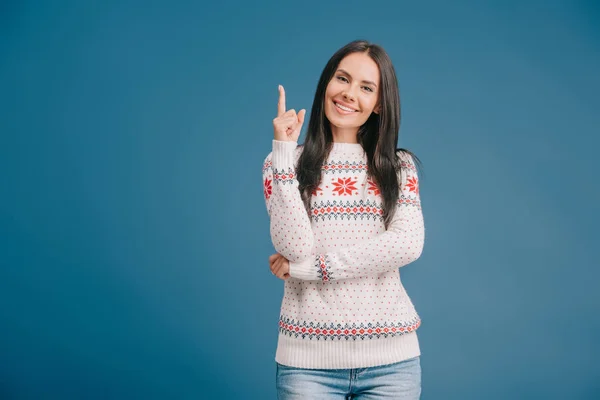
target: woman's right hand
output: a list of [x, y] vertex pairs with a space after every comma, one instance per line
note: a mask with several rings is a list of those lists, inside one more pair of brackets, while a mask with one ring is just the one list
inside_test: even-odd
[[285, 89], [279, 84], [279, 96], [277, 117], [273, 119], [274, 133], [274, 139], [280, 141], [292, 141], [297, 142], [300, 134], [306, 112], [305, 108], [301, 110], [298, 113], [293, 109], [286, 111]]

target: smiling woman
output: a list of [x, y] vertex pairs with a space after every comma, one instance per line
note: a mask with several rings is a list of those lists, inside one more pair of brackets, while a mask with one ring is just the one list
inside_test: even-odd
[[368, 119], [372, 113], [378, 113], [378, 98], [379, 68], [372, 58], [363, 53], [352, 53], [342, 60], [334, 77], [327, 86], [325, 97], [325, 113], [330, 123], [337, 139], [342, 142], [356, 142], [356, 127], [362, 126]]
[[421, 321], [400, 279], [399, 269], [420, 257], [424, 241], [424, 226], [418, 187], [417, 158], [409, 151], [396, 148], [400, 119], [399, 91], [395, 71], [387, 54], [380, 46], [364, 41], [354, 41], [337, 51], [327, 63], [318, 82], [304, 145], [298, 145], [297, 141], [303, 125], [306, 111], [286, 110], [285, 91], [280, 85], [277, 117], [273, 120], [274, 136], [272, 152], [266, 157], [263, 168], [264, 195], [269, 216], [271, 238], [277, 253], [269, 257], [270, 271], [285, 282], [279, 325], [279, 337], [276, 355], [277, 371], [276, 385], [279, 399], [419, 399], [421, 391], [420, 349], [416, 331]]

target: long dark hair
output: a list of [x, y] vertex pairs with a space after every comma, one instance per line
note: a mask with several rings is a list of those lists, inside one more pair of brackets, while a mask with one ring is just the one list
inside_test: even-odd
[[367, 156], [368, 174], [378, 185], [383, 201], [383, 220], [387, 229], [394, 215], [399, 194], [400, 185], [397, 173], [401, 167], [396, 151], [402, 151], [412, 156], [418, 166], [421, 162], [413, 153], [405, 149], [396, 148], [400, 123], [400, 101], [397, 77], [390, 58], [382, 47], [364, 40], [356, 40], [339, 49], [328, 61], [321, 74], [315, 94], [306, 136], [296, 170], [300, 193], [307, 211], [310, 211], [311, 194], [321, 182], [321, 167], [328, 156], [333, 144], [333, 139], [330, 124], [326, 117], [324, 108], [326, 88], [343, 58], [352, 53], [361, 52], [370, 56], [378, 66], [380, 71], [379, 114], [372, 113], [366, 122], [358, 129], [357, 140], [362, 146]]

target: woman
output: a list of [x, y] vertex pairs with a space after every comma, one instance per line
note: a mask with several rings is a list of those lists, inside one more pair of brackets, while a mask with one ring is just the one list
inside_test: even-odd
[[421, 321], [401, 282], [399, 268], [416, 260], [423, 250], [424, 231], [415, 156], [407, 150], [396, 149], [400, 120], [400, 105], [397, 79], [390, 58], [380, 46], [364, 41], [354, 41], [339, 49], [326, 64], [317, 86], [304, 145], [297, 144], [306, 111], [286, 110], [284, 87], [279, 87], [278, 113], [273, 121], [274, 131], [273, 149], [266, 159], [263, 168], [264, 193], [271, 224], [269, 230], [277, 253], [269, 257], [270, 271], [285, 282], [279, 325], [276, 384], [279, 399], [419, 399], [421, 391], [420, 349], [416, 331]]

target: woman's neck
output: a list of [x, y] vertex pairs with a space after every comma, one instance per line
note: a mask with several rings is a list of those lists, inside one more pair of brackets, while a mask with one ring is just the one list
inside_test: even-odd
[[334, 143], [349, 143], [354, 144], [358, 143], [357, 138], [358, 129], [354, 128], [340, 128], [333, 126], [331, 126], [332, 135]]

